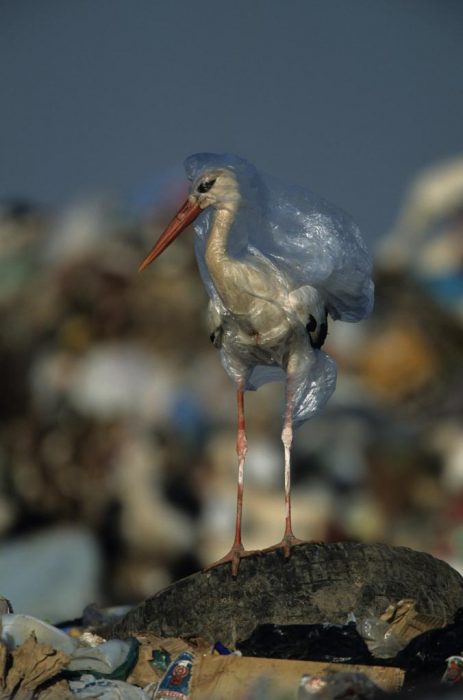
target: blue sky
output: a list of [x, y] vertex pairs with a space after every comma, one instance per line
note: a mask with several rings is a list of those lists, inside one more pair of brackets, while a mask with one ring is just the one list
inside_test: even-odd
[[186, 156], [197, 151], [230, 151], [244, 156], [269, 173], [305, 185], [347, 209], [359, 223], [367, 239], [374, 240], [392, 226], [406, 186], [419, 168], [463, 151], [463, 4], [458, 0], [212, 0], [205, 2], [181, 0], [4, 0], [0, 2], [0, 196], [22, 195], [56, 206], [93, 192], [114, 191], [125, 199], [181, 164]]

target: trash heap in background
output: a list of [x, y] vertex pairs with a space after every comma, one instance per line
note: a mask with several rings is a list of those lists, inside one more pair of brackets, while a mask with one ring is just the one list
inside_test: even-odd
[[[147, 217], [131, 216], [119, 203], [103, 197], [76, 205], [59, 214], [17, 200], [0, 205], [0, 365], [4, 389], [0, 395], [0, 558], [0, 590], [16, 599], [16, 608], [56, 621], [77, 615], [91, 599], [108, 605], [139, 601], [175, 579], [217, 559], [229, 546], [236, 482], [234, 391], [219, 365], [218, 355], [208, 340], [205, 320], [206, 300], [195, 264], [191, 233], [157, 262], [156, 270], [137, 275], [137, 266], [166, 220], [162, 206]], [[360, 324], [331, 323], [327, 344], [339, 367], [338, 389], [326, 409], [297, 432], [293, 453], [293, 519], [297, 537], [315, 540], [359, 539], [422, 548], [463, 570], [463, 435], [461, 424], [463, 397], [462, 343], [463, 337], [463, 163], [460, 159], [425, 174], [412, 190], [395, 230], [383, 243], [376, 262], [377, 304], [371, 320]], [[282, 537], [277, 512], [284, 509], [280, 487], [283, 477], [282, 449], [277, 439], [283, 406], [283, 388], [276, 383], [246, 396], [249, 435], [243, 529], [245, 545], [251, 549], [265, 547]]]

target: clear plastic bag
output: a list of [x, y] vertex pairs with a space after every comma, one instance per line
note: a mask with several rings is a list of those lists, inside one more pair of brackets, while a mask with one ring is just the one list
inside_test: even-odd
[[[239, 285], [246, 285], [246, 272], [260, 280], [260, 285], [249, 285], [249, 292], [275, 308], [274, 318], [287, 319], [287, 324], [301, 340], [297, 348], [297, 366], [294, 372], [293, 421], [301, 422], [317, 411], [328, 399], [334, 390], [336, 381], [336, 365], [325, 352], [308, 344], [303, 319], [304, 300], [310, 299], [313, 307], [321, 314], [328, 313], [334, 320], [357, 321], [368, 316], [372, 309], [374, 288], [371, 277], [372, 263], [357, 226], [347, 214], [314, 194], [299, 187], [284, 184], [259, 172], [252, 164], [237, 156], [202, 153], [190, 156], [185, 163], [188, 178], [193, 182], [192, 193], [206, 176], [214, 183], [224, 172], [232, 174], [229, 199], [222, 203], [233, 215], [226, 242], [228, 259], [244, 263], [233, 267], [239, 271]], [[196, 221], [196, 252], [200, 272], [210, 297], [211, 334], [216, 330], [212, 327], [225, 319], [226, 332], [221, 340], [221, 360], [229, 376], [235, 381], [246, 380], [246, 389], [252, 390], [267, 382], [285, 379], [285, 374], [281, 368], [285, 341], [275, 333], [275, 342], [262, 358], [257, 352], [254, 357], [240, 334], [242, 322], [223, 300], [206, 261], [207, 245], [216, 217], [215, 206], [207, 206]]]

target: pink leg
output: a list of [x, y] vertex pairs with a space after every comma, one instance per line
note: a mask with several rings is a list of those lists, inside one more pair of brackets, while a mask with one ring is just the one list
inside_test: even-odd
[[237, 391], [238, 424], [237, 431], [236, 450], [238, 458], [238, 473], [237, 496], [237, 503], [235, 529], [235, 538], [233, 547], [237, 547], [242, 548], [241, 535], [242, 508], [244, 484], [244, 464], [247, 451], [247, 441], [245, 429], [244, 404], [244, 392], [240, 386]]
[[237, 433], [236, 448], [238, 459], [237, 510], [236, 508], [235, 536], [233, 544], [229, 553], [219, 560], [205, 569], [206, 571], [223, 563], [231, 561], [231, 572], [233, 577], [237, 577], [240, 559], [259, 552], [244, 549], [241, 539], [242, 508], [244, 485], [244, 466], [247, 449], [247, 441], [245, 429], [244, 406], [244, 392], [242, 384], [240, 384], [237, 391], [238, 424]]
[[303, 541], [295, 537], [292, 530], [291, 513], [291, 488], [290, 455], [293, 436], [292, 419], [292, 394], [289, 376], [287, 380], [285, 414], [283, 428], [281, 437], [284, 448], [285, 493], [285, 529], [283, 539], [277, 544], [263, 551], [271, 551], [277, 549], [282, 548], [286, 557], [289, 557], [291, 548], [294, 545], [303, 543]]

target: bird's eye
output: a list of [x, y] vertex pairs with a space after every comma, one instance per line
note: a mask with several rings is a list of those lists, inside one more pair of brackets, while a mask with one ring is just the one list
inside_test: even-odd
[[197, 190], [201, 193], [205, 193], [209, 191], [216, 181], [216, 179], [211, 179], [213, 180], [206, 180], [200, 183], [198, 186]]

